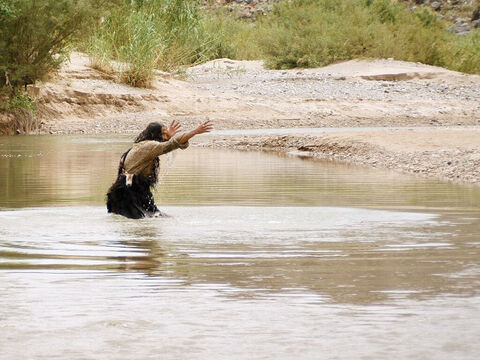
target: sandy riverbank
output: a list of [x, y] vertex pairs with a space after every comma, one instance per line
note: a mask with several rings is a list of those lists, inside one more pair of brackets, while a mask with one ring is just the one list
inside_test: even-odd
[[[33, 91], [39, 96], [43, 117], [40, 133], [62, 134], [71, 133], [136, 133], [150, 121], [159, 120], [165, 122], [178, 118], [187, 129], [207, 117], [214, 122], [217, 129], [288, 128], [352, 128], [365, 127], [365, 131], [349, 131], [315, 134], [303, 133], [275, 136], [214, 136], [205, 146], [274, 150], [321, 158], [328, 158], [371, 166], [381, 167], [480, 186], [480, 76], [466, 75], [426, 65], [389, 60], [351, 61], [317, 69], [291, 70], [265, 70], [260, 61], [236, 61], [221, 59], [189, 69], [181, 79], [160, 72], [152, 89], [137, 89], [120, 84], [113, 78], [91, 69], [87, 57], [75, 53], [70, 62], [52, 82], [41, 84]], [[391, 127], [413, 127], [423, 128], [406, 130]], [[381, 127], [386, 129], [371, 131], [366, 127]]]
[[394, 129], [358, 131], [343, 131], [312, 135], [299, 133], [290, 135], [226, 137], [217, 137], [211, 142], [205, 143], [204, 146], [224, 147], [248, 150], [266, 150], [282, 152], [297, 156], [334, 160], [373, 167], [391, 169], [396, 171], [412, 173], [428, 177], [433, 177], [457, 183], [470, 184], [480, 186], [480, 153], [479, 149], [480, 129], [463, 128], [428, 128]]

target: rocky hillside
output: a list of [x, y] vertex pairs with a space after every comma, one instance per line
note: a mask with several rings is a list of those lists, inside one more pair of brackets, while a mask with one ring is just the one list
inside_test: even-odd
[[[436, 12], [440, 18], [449, 23], [451, 31], [460, 35], [466, 35], [474, 29], [480, 27], [480, 0], [399, 0], [407, 3], [410, 8], [414, 10], [420, 7], [427, 7]], [[250, 19], [255, 20], [256, 16], [266, 16], [272, 9], [275, 2], [286, 0], [215, 0], [208, 2], [208, 7], [215, 9], [226, 8], [230, 11], [236, 13], [239, 18]]]
[[480, 0], [405, 0], [403, 1], [408, 2], [411, 9], [415, 9], [419, 6], [425, 6], [430, 8], [434, 11], [438, 13], [439, 18], [444, 20], [451, 24], [450, 30], [460, 35], [466, 35], [475, 28], [480, 27]]

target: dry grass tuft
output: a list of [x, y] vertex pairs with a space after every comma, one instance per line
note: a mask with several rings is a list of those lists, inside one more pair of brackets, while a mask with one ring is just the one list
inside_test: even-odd
[[24, 109], [20, 109], [14, 113], [0, 112], [0, 135], [8, 135], [29, 134], [38, 131], [40, 126], [40, 121], [36, 115], [31, 111]]

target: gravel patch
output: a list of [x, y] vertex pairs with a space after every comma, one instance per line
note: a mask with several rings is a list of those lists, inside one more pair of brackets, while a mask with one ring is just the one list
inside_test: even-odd
[[[239, 149], [244, 150], [252, 150], [273, 151], [287, 153], [296, 156], [339, 161], [348, 163], [364, 165], [369, 167], [390, 169], [394, 171], [419, 175], [423, 177], [436, 178], [454, 183], [480, 186], [480, 154], [479, 147], [468, 149], [443, 149], [439, 150], [398, 152], [365, 141], [358, 141], [347, 137], [339, 138], [332, 135], [283, 135], [281, 136], [259, 136], [225, 137], [201, 144], [201, 146]], [[480, 130], [478, 130], [480, 140]]]

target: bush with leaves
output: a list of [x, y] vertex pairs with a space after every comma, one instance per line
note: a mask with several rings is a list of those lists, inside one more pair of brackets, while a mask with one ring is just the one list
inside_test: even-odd
[[223, 44], [218, 41], [219, 35], [206, 26], [205, 19], [200, 10], [200, 0], [137, 0], [135, 1], [125, 1], [122, 5], [112, 8], [104, 22], [98, 25], [95, 32], [86, 43], [84, 47], [92, 60], [94, 67], [107, 72], [118, 71], [123, 81], [130, 85], [148, 87], [153, 79], [155, 69], [167, 71], [176, 70], [179, 66], [192, 64], [216, 58]]
[[15, 91], [19, 88], [44, 78], [58, 68], [67, 55], [70, 43], [83, 34], [90, 26], [95, 21], [98, 7], [103, 5], [104, 1], [84, 0], [0, 0], [0, 87], [7, 87]]
[[278, 69], [300, 67], [318, 67], [341, 61], [359, 58], [393, 58], [397, 60], [410, 61], [445, 67], [454, 70], [480, 74], [480, 28], [466, 36], [460, 37], [448, 31], [445, 24], [431, 11], [426, 7], [420, 7], [412, 12], [405, 4], [392, 0], [284, 0], [276, 3], [272, 11], [266, 16], [258, 16], [254, 25], [233, 19], [226, 21], [221, 17], [212, 17], [211, 26], [224, 35], [224, 49], [228, 49], [230, 54], [243, 59], [264, 58], [268, 67]]

